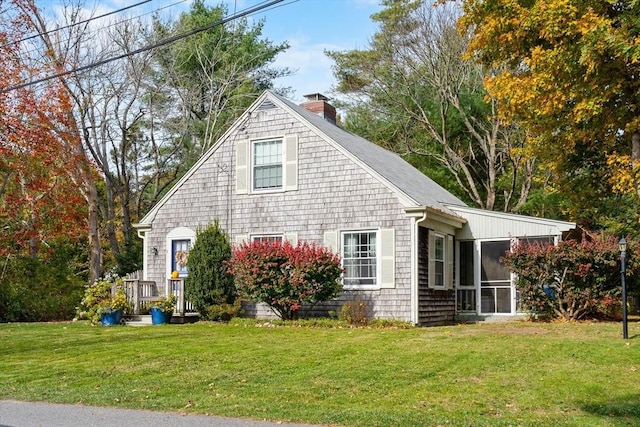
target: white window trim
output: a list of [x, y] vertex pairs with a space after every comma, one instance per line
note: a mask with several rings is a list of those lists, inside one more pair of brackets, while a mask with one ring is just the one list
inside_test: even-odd
[[284, 233], [256, 233], [254, 234], [250, 234], [249, 237], [249, 242], [253, 242], [261, 238], [275, 238], [280, 237], [282, 242], [286, 241]]
[[[256, 139], [249, 142], [249, 178], [251, 193], [254, 194], [264, 194], [285, 192], [286, 175], [285, 140], [284, 136], [275, 136], [273, 137]], [[270, 141], [279, 141], [281, 150], [281, 166], [282, 170], [281, 185], [280, 187], [266, 188], [255, 188], [254, 176], [255, 174], [255, 169], [254, 148], [257, 143], [267, 142]]]
[[381, 241], [380, 228], [371, 228], [369, 229], [350, 229], [340, 230], [339, 235], [339, 244], [341, 256], [342, 267], [344, 268], [344, 238], [345, 234], [362, 233], [369, 233], [376, 232], [376, 284], [372, 285], [346, 285], [344, 282], [344, 273], [342, 277], [343, 290], [377, 290], [381, 289], [381, 261], [382, 263], [381, 254]]

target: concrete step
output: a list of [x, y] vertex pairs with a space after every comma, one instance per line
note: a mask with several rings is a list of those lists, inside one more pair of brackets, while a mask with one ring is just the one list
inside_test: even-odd
[[125, 324], [129, 326], [148, 326], [152, 325], [151, 315], [131, 315], [133, 316], [128, 316], [125, 320]]

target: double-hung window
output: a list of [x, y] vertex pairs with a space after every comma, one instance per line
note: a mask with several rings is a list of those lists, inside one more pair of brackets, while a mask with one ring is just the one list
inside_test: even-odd
[[236, 192], [243, 195], [273, 193], [298, 190], [298, 138], [296, 134], [290, 135], [267, 137], [255, 140], [239, 140], [236, 144]]
[[434, 267], [435, 271], [434, 276], [434, 287], [445, 287], [445, 237], [437, 234], [434, 237]]
[[281, 234], [263, 234], [261, 235], [251, 235], [251, 241], [256, 241], [264, 243], [282, 243], [284, 240], [284, 236]]
[[344, 286], [348, 288], [369, 287], [374, 287], [378, 285], [378, 264], [377, 231], [353, 231], [353, 232], [342, 232], [342, 248], [343, 266], [345, 270], [343, 278]]
[[283, 145], [281, 139], [271, 139], [269, 140], [254, 141], [252, 145], [253, 184], [253, 190], [277, 190], [283, 188]]
[[434, 289], [447, 290], [453, 288], [454, 272], [453, 273], [454, 259], [454, 239], [452, 235], [444, 235], [429, 229], [428, 238], [428, 257], [429, 261], [428, 268], [428, 279], [429, 287]]

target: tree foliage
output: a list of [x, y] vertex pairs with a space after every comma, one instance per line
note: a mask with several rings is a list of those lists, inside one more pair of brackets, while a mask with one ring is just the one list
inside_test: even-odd
[[[529, 244], [521, 243], [504, 258], [506, 265], [517, 275], [516, 286], [519, 292], [523, 308], [537, 317], [548, 318], [561, 318], [567, 320], [577, 320], [589, 315], [596, 315], [606, 301], [616, 301], [620, 306], [620, 255], [617, 238], [603, 234], [596, 236], [584, 236], [581, 242], [570, 240], [561, 242], [556, 246], [549, 244]], [[638, 269], [638, 265], [635, 255], [637, 243], [630, 243], [627, 253], [627, 266], [628, 284], [631, 290], [638, 287], [635, 279]]]
[[288, 242], [279, 242], [255, 241], [249, 244], [244, 243], [234, 250], [229, 270], [234, 274], [236, 287], [240, 296], [254, 302], [264, 302], [283, 320], [291, 320], [299, 317], [303, 305], [307, 305], [304, 310], [302, 318], [319, 302], [329, 300], [337, 296], [343, 287], [339, 281], [342, 271], [340, 259], [325, 248], [304, 242], [299, 242], [295, 247]]
[[33, 322], [71, 320], [82, 297], [83, 287], [86, 282], [86, 277], [78, 273], [86, 258], [82, 245], [59, 240], [51, 244], [46, 257], [40, 256], [34, 258], [29, 256], [15, 255], [4, 256], [0, 268], [0, 322]]
[[[157, 98], [162, 97], [171, 113], [165, 123], [160, 123], [169, 133], [183, 142], [182, 161], [188, 167], [217, 140], [228, 127], [253, 101], [265, 89], [273, 88], [274, 79], [290, 74], [290, 70], [270, 67], [277, 55], [289, 47], [287, 43], [275, 44], [262, 37], [263, 21], [250, 25], [246, 19], [239, 19], [232, 22], [214, 27], [160, 49], [155, 56], [156, 70], [154, 77], [156, 84], [162, 84], [164, 94], [152, 93]], [[229, 14], [225, 5], [207, 6], [203, 0], [197, 0], [192, 3], [189, 12], [180, 14], [176, 21], [165, 23], [156, 19], [152, 36], [157, 39], [162, 39], [220, 21]], [[172, 103], [180, 105], [179, 109], [172, 108]]]
[[[81, 0], [70, 2], [54, 16], [37, 7], [35, 0], [13, 0], [8, 3], [6, 25], [28, 35], [37, 34], [24, 43], [4, 45], [25, 47], [14, 57], [22, 62], [22, 74], [5, 82], [9, 86], [43, 74], [31, 73], [26, 67], [37, 65], [51, 73], [93, 63], [101, 64], [39, 85], [44, 101], [56, 98], [46, 96], [44, 87], [64, 92], [69, 104], [59, 111], [67, 115], [64, 127], [57, 123], [51, 126], [58, 136], [64, 136], [74, 143], [57, 153], [67, 153], [67, 170], [72, 171], [76, 206], [83, 206], [76, 198], [82, 195], [87, 213], [90, 254], [89, 276], [92, 282], [115, 264], [122, 274], [141, 267], [140, 249], [132, 226], [196, 160], [263, 89], [272, 87], [274, 79], [289, 72], [270, 67], [276, 55], [287, 48], [287, 44], [274, 44], [262, 37], [262, 23], [250, 24], [245, 20], [234, 20], [159, 48], [130, 55], [128, 53], [163, 39], [228, 18], [225, 6], [209, 7], [199, 0], [193, 3], [190, 10], [166, 21], [137, 19], [121, 15], [117, 20], [87, 21], [88, 16], [98, 13]], [[116, 62], [107, 60], [117, 56], [125, 56]], [[71, 153], [84, 161], [70, 160]]]
[[[346, 127], [393, 151], [406, 156], [441, 184], [481, 208], [514, 211], [521, 209], [533, 185], [535, 158], [524, 156], [525, 131], [515, 124], [507, 125], [498, 118], [498, 100], [487, 96], [483, 86], [483, 77], [495, 71], [461, 58], [468, 44], [468, 35], [457, 33], [456, 24], [460, 11], [453, 4], [434, 4], [426, 1], [387, 1], [382, 2], [386, 8], [371, 17], [381, 26], [366, 49], [327, 53], [335, 62], [334, 73], [338, 81], [337, 91], [348, 96]], [[419, 156], [428, 157], [428, 162], [415, 161]]]
[[228, 272], [228, 263], [232, 255], [231, 246], [228, 239], [217, 220], [205, 228], [197, 231], [195, 243], [189, 252], [187, 265], [189, 273], [185, 281], [185, 296], [193, 305], [196, 310], [201, 313], [206, 313], [210, 306], [233, 303], [235, 296], [233, 278]]
[[[591, 186], [573, 186], [585, 176], [591, 176], [590, 184], [606, 193], [614, 189], [628, 191], [638, 188], [637, 174], [640, 157], [640, 20], [640, 1], [607, 1], [589, 0], [577, 2], [565, 0], [523, 2], [506, 0], [489, 1], [477, 0], [463, 0], [464, 14], [460, 21], [461, 31], [473, 33], [467, 52], [469, 57], [500, 72], [486, 77], [486, 85], [490, 94], [501, 102], [503, 116], [509, 120], [518, 119], [529, 131], [530, 150], [553, 172], [555, 181], [566, 180], [560, 190], [567, 193], [590, 192]], [[587, 205], [577, 205], [575, 212], [579, 210]], [[604, 173], [611, 166], [614, 173]], [[609, 186], [601, 185], [609, 179]]]
[[25, 59], [25, 47], [18, 41], [32, 29], [24, 15], [12, 7], [12, 2], [0, 19], [0, 73], [3, 77], [0, 82], [0, 160], [0, 256], [27, 256], [33, 258], [44, 256], [60, 241], [78, 241], [86, 227], [86, 212], [74, 182], [76, 165], [85, 164], [82, 155], [78, 155], [74, 148], [77, 140], [64, 132], [69, 123], [67, 113], [71, 103], [64, 89], [55, 82], [43, 89], [25, 88], [17, 90], [7, 90], [29, 78], [37, 78], [53, 71], [53, 67]]

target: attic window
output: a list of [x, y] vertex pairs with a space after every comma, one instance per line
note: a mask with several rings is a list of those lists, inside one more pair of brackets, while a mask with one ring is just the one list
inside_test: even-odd
[[265, 190], [282, 189], [283, 167], [283, 148], [281, 139], [272, 140], [255, 141], [252, 148], [253, 170], [253, 190]]
[[276, 106], [271, 100], [267, 99], [266, 98], [257, 108], [257, 110], [268, 110], [276, 108]]

